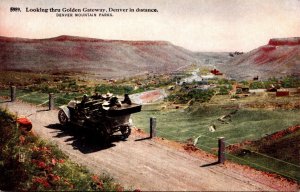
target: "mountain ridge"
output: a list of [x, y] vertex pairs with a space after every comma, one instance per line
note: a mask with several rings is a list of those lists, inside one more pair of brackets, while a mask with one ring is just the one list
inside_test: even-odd
[[0, 44], [2, 48], [0, 55], [0, 70], [12, 70], [40, 72], [83, 72], [99, 74], [102, 77], [121, 77], [150, 72], [161, 73], [167, 73], [184, 66], [192, 64], [198, 60], [195, 53], [166, 41], [137, 41], [115, 40], [107, 40], [63, 35], [58, 37], [43, 39], [30, 39], [22, 38], [0, 37]]
[[231, 54], [235, 56], [230, 60], [230, 53], [222, 52], [194, 52], [173, 44], [167, 41], [139, 41], [117, 40], [110, 40], [64, 35], [55, 37], [43, 39], [33, 39], [13, 37], [6, 37], [0, 36], [0, 70], [24, 71], [53, 73], [62, 72], [79, 72], [88, 73], [105, 78], [119, 78], [150, 73], [169, 73], [186, 67], [192, 64], [214, 66], [218, 68], [229, 77], [240, 80], [249, 79], [258, 76], [264, 79], [272, 77], [278, 77], [290, 75], [300, 76], [300, 37], [284, 38], [271, 38], [268, 43], [244, 54]]
[[86, 37], [75, 36], [65, 35], [60, 35], [60, 36], [48, 38], [40, 39], [21, 38], [19, 37], [10, 37], [0, 36], [0, 41], [5, 41], [9, 42], [13, 41], [18, 42], [30, 42], [34, 43], [38, 42], [57, 41], [62, 42], [66, 41], [83, 42], [114, 42], [116, 43], [121, 42], [119, 43], [135, 44], [137, 45], [145, 43], [161, 45], [171, 44], [171, 43], [167, 41], [153, 40], [146, 40], [148, 41], [142, 40], [131, 41], [129, 40], [111, 40], [101, 39]]

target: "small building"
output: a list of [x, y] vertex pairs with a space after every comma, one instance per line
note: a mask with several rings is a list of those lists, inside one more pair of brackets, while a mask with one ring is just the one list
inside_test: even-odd
[[287, 90], [277, 90], [276, 95], [276, 97], [289, 96], [290, 92]]
[[249, 92], [252, 93], [263, 93], [267, 91], [266, 89], [250, 89]]
[[216, 69], [214, 69], [210, 71], [212, 74], [217, 75], [223, 75], [223, 73], [222, 73], [218, 70]]
[[214, 79], [215, 77], [215, 75], [213, 74], [208, 74], [204, 75], [201, 75], [202, 79], [205, 80]]

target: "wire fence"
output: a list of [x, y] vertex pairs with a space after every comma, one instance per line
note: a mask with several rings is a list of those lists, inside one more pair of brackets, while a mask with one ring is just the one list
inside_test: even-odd
[[[40, 91], [32, 91], [24, 89], [17, 89], [16, 94], [16, 99], [26, 102], [30, 103], [35, 104], [38, 106], [46, 106], [49, 102], [49, 93], [47, 93]], [[66, 104], [71, 100], [77, 97], [83, 95], [79, 93], [60, 92], [55, 94], [54, 97], [55, 106], [58, 106]], [[2, 101], [10, 101], [11, 99], [11, 90], [6, 88], [7, 89], [2, 88], [1, 90], [0, 88], [0, 96]]]
[[[298, 168], [300, 168], [300, 165], [298, 165], [282, 160], [265, 154], [255, 151], [247, 149], [243, 147], [239, 147], [239, 149], [249, 150], [249, 152], [258, 154], [259, 155], [275, 160], [280, 162], [288, 164], [294, 166]], [[201, 133], [203, 132], [199, 133], [191, 132], [195, 135], [199, 135], [200, 136], [196, 138], [206, 137], [211, 139], [215, 141], [219, 140], [218, 139], [218, 138], [208, 136], [208, 135]], [[169, 136], [178, 140], [183, 140], [178, 136], [177, 136], [158, 130], [157, 131], [158, 133], [162, 133], [162, 135], [164, 135]], [[229, 145], [235, 145], [232, 143], [230, 143], [226, 141], [224, 142]], [[206, 146], [204, 147], [209, 148], [211, 148], [212, 147]], [[198, 139], [197, 141], [199, 141]], [[203, 144], [202, 146], [204, 146]]]
[[[211, 124], [214, 120], [206, 120], [202, 115], [194, 116], [192, 118], [188, 117], [187, 111], [179, 109], [177, 113], [170, 112], [166, 112], [159, 106], [153, 106], [153, 109], [148, 105], [143, 115], [136, 114], [137, 118], [133, 119], [137, 121], [137, 127], [149, 132], [149, 122], [140, 120], [141, 117], [150, 116], [157, 117], [157, 124], [156, 131], [158, 137], [162, 137], [184, 143], [194, 144], [194, 146], [198, 148], [214, 154], [218, 154], [218, 139], [224, 135], [225, 135], [225, 140], [226, 148], [225, 152], [227, 159], [259, 169], [268, 172], [275, 173], [300, 182], [300, 154], [298, 154], [299, 161], [295, 161], [295, 158], [289, 161], [291, 158], [282, 153], [282, 156], [272, 156], [272, 152], [268, 153], [265, 150], [261, 152], [259, 147], [246, 144], [243, 144], [243, 141], [247, 140], [249, 141], [251, 137], [247, 137], [242, 134], [244, 133], [235, 134], [239, 127], [233, 127], [232, 129], [233, 135], [227, 133], [228, 129], [225, 125], [226, 131], [223, 129], [219, 129], [214, 132], [210, 132], [206, 124]], [[268, 128], [264, 134], [257, 134], [257, 136], [251, 138], [260, 138], [264, 135], [272, 133]], [[250, 132], [245, 134], [254, 135], [257, 133]], [[196, 117], [200, 119], [198, 120], [192, 119]], [[239, 134], [243, 135], [240, 139]], [[201, 124], [201, 121], [207, 121], [205, 122]], [[295, 153], [293, 157], [297, 156]], [[270, 117], [269, 113], [267, 117]]]
[[[288, 162], [281, 159], [276, 158], [269, 155], [258, 152], [259, 151], [249, 150], [248, 148], [240, 147], [238, 148], [246, 151], [250, 153], [241, 156], [231, 153], [227, 150], [224, 151], [228, 159], [260, 169], [269, 172], [278, 174], [295, 180], [299, 182], [300, 180], [300, 165]], [[194, 146], [198, 148], [212, 153], [217, 155], [218, 149], [218, 138], [213, 137], [206, 135], [201, 132], [199, 133], [193, 132], [197, 141], [193, 140], [188, 141], [195, 145]], [[169, 138], [176, 141], [185, 142], [191, 138], [185, 138], [180, 135], [176, 135], [168, 133], [161, 131], [158, 126], [157, 130], [158, 136]], [[204, 143], [206, 142], [201, 142], [201, 138], [205, 137], [211, 140], [211, 142], [215, 143], [215, 146], [209, 146]], [[262, 159], [262, 161], [252, 161], [258, 158]], [[234, 145], [234, 144], [224, 141], [228, 145]], [[250, 158], [247, 156], [253, 156], [254, 153], [256, 157]], [[278, 169], [278, 166], [282, 167], [282, 169]]]
[[[176, 119], [178, 123], [177, 126], [180, 128], [168, 129], [163, 129], [164, 125], [168, 124], [168, 118], [159, 118], [157, 124], [156, 130], [157, 136], [162, 137], [181, 142], [189, 142], [199, 149], [202, 149], [211, 153], [216, 154], [218, 150], [218, 135], [208, 131], [208, 130], [200, 126], [197, 126], [197, 122], [191, 122], [194, 120], [181, 116]], [[227, 148], [225, 151], [227, 158], [234, 161], [264, 170], [269, 172], [276, 173], [281, 175], [295, 180], [299, 182], [300, 180], [300, 165], [292, 163], [282, 159], [280, 159], [250, 148], [241, 146], [237, 146], [239, 150], [244, 150], [245, 154], [237, 154], [232, 152]], [[18, 89], [16, 92], [16, 98], [23, 101], [35, 104], [39, 106], [44, 106], [49, 103], [49, 94], [37, 91], [29, 92], [31, 91]], [[54, 100], [55, 102], [55, 106], [66, 104], [72, 99], [81, 95], [82, 94], [76, 93], [57, 93]], [[0, 97], [2, 100], [6, 100], [10, 99], [11, 93], [9, 89], [0, 89]], [[189, 121], [193, 128], [181, 128], [185, 126], [185, 121]], [[227, 146], [235, 146], [235, 144], [227, 141], [225, 137], [225, 142]], [[149, 129], [146, 125], [143, 129], [145, 130]], [[157, 113], [161, 113], [158, 109]], [[299, 160], [300, 162], [300, 155]]]

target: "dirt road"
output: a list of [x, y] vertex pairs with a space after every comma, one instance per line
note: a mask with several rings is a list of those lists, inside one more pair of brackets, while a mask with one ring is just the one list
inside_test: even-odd
[[69, 155], [72, 160], [80, 164], [87, 166], [90, 171], [97, 173], [107, 172], [123, 185], [127, 188], [138, 189], [150, 191], [172, 190], [181, 191], [185, 190], [190, 191], [209, 191], [213, 190], [222, 191], [234, 190], [243, 191], [256, 191], [293, 190], [295, 191], [299, 189], [296, 183], [290, 182], [284, 179], [260, 172], [247, 167], [238, 165], [228, 162], [223, 165], [216, 165], [212, 163], [217, 160], [213, 156], [201, 151], [191, 153], [183, 149], [181, 144], [160, 139], [148, 140], [150, 139], [143, 139], [146, 135], [138, 131], [134, 131], [127, 141], [115, 140], [110, 148], [102, 149], [96, 145], [91, 145], [83, 138], [78, 137], [63, 131], [59, 128], [56, 110], [48, 111], [43, 108], [19, 102], [2, 102], [0, 106], [20, 115], [32, 115], [29, 117], [33, 123], [34, 132], [45, 139], [55, 142], [61, 149]]

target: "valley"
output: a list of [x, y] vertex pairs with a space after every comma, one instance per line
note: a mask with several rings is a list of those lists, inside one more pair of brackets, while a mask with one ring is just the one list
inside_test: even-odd
[[[268, 44], [247, 53], [238, 52], [228, 53], [193, 52], [164, 41], [135, 41], [107, 40], [67, 36], [60, 36], [54, 38], [39, 40], [0, 37], [0, 43], [4, 49], [0, 54], [0, 96], [3, 108], [10, 97], [10, 86], [17, 86], [17, 101], [34, 112], [35, 108], [26, 105], [30, 103], [39, 108], [48, 106], [48, 93], [54, 93], [56, 108], [67, 103], [74, 98], [81, 98], [83, 94], [92, 95], [97, 92], [101, 94], [112, 93], [122, 99], [124, 94], [129, 94], [133, 101], [143, 105], [141, 112], [132, 115], [135, 131], [134, 139], [140, 139], [137, 135], [147, 136], [149, 132], [149, 117], [155, 117], [157, 121], [157, 141], [176, 142], [185, 153], [203, 153], [215, 158], [218, 151], [218, 138], [224, 137], [226, 145], [225, 153], [228, 162], [245, 165], [246, 169], [257, 169], [268, 178], [278, 178], [298, 186], [300, 179], [299, 174], [300, 170], [299, 135], [300, 115], [299, 38], [281, 39], [271, 39]], [[113, 166], [112, 172], [125, 183], [126, 178], [117, 173], [117, 169]], [[38, 128], [41, 135], [46, 135], [41, 127], [46, 126], [47, 121], [40, 122], [35, 120], [39, 124], [43, 125]], [[183, 184], [176, 189], [168, 185], [167, 190], [182, 189], [187, 186]], [[131, 137], [129, 143], [130, 147], [135, 147], [135, 143]], [[142, 146], [144, 150], [148, 149], [146, 145], [157, 145], [150, 142]], [[148, 170], [152, 169], [154, 165], [147, 161]], [[14, 112], [18, 111], [17, 105], [11, 105]], [[148, 185], [144, 185], [146, 190], [155, 189]], [[51, 111], [51, 123], [56, 115]], [[75, 157], [82, 157], [81, 153], [77, 151]], [[139, 187], [143, 189], [142, 183], [146, 181], [140, 181]], [[140, 158], [138, 162], [142, 167], [143, 163]], [[123, 149], [126, 144], [126, 141], [121, 144]], [[51, 139], [50, 133], [45, 136]], [[133, 175], [130, 181], [135, 180]], [[122, 169], [125, 174], [127, 169]], [[212, 189], [208, 186], [205, 190]], [[258, 189], [269, 189], [262, 187]], [[136, 151], [131, 152], [136, 155]]]

